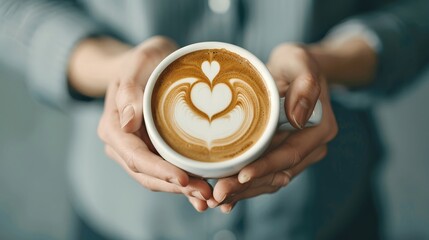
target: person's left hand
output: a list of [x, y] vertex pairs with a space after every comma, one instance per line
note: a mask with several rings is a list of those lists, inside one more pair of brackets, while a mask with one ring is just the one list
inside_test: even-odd
[[[334, 114], [331, 108], [327, 84], [323, 74], [319, 72], [318, 65], [310, 53], [305, 47], [289, 44], [283, 44], [273, 50], [267, 65], [277, 84], [281, 96], [285, 96], [285, 106], [288, 119], [295, 128], [301, 129], [293, 132], [279, 132], [275, 135], [269, 148], [265, 155], [242, 169], [237, 175], [221, 179], [214, 185], [213, 196], [207, 203], [211, 207], [220, 206], [222, 212], [229, 213], [238, 201], [264, 194], [273, 193], [285, 186], [296, 176], [306, 168], [324, 158], [327, 153], [327, 143], [333, 139], [337, 133], [338, 129]], [[313, 110], [318, 98], [322, 102], [323, 116], [321, 122], [318, 126], [303, 129]]]

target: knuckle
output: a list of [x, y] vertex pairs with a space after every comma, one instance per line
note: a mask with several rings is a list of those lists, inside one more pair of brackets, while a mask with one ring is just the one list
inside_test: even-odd
[[338, 127], [338, 126], [335, 120], [334, 121], [334, 122], [328, 126], [326, 127], [328, 128], [327, 131], [328, 133], [326, 135], [325, 142], [329, 142], [333, 140], [336, 136], [337, 135], [339, 130]]
[[106, 155], [110, 157], [112, 159], [113, 159], [113, 155], [111, 151], [107, 145], [104, 146], [104, 151]]
[[153, 41], [161, 43], [169, 41], [167, 40], [169, 39], [165, 37], [160, 35], [156, 35], [150, 38], [152, 41]]
[[291, 47], [287, 44], [283, 43], [284, 44], [281, 44], [275, 47], [272, 52], [275, 54], [277, 53], [279, 54], [283, 54], [287, 52], [288, 52], [288, 48]]
[[166, 37], [157, 35], [157, 36], [152, 37], [153, 41], [154, 41], [161, 47], [167, 48], [171, 48], [175, 47], [176, 44], [170, 39]]
[[97, 134], [100, 139], [105, 143], [111, 142], [110, 141], [112, 133], [111, 128], [112, 128], [109, 114], [108, 114], [105, 112], [102, 116], [97, 127]]
[[269, 185], [275, 186], [278, 182], [279, 180], [279, 174], [272, 174], [270, 178]]
[[137, 84], [131, 81], [126, 81], [122, 83], [121, 84], [116, 95], [116, 102], [118, 106], [120, 112], [121, 111], [129, 104], [137, 98], [136, 90], [139, 86]]
[[148, 190], [152, 192], [159, 192], [159, 190], [155, 188], [154, 184], [146, 177], [143, 178], [139, 181], [142, 186], [143, 186]]
[[291, 156], [291, 167], [296, 166], [302, 159], [302, 157], [299, 151], [295, 148], [291, 148], [292, 153]]
[[331, 133], [328, 137], [329, 141], [333, 140], [336, 136], [338, 133], [338, 126], [335, 124], [336, 125], [332, 126]]
[[283, 172], [280, 172], [273, 174], [270, 182], [270, 185], [273, 186], [277, 187], [278, 186], [283, 186], [285, 181], [283, 180], [287, 177]]
[[320, 95], [321, 91], [321, 87], [319, 81], [318, 81], [316, 76], [312, 73], [306, 73], [302, 78], [303, 83], [304, 81], [305, 86], [307, 86], [315, 96], [316, 97], [318, 97]]
[[290, 54], [291, 54], [296, 58], [300, 60], [304, 60], [306, 61], [309, 57], [308, 51], [304, 48], [300, 46], [296, 45], [292, 45], [288, 50]]
[[288, 153], [289, 157], [289, 162], [286, 168], [291, 168], [295, 166], [300, 162], [301, 162], [302, 158], [302, 157], [299, 151], [294, 147], [289, 144], [287, 144], [285, 148], [285, 151]]
[[117, 96], [121, 96], [123, 94], [128, 94], [128, 92], [133, 91], [137, 86], [137, 84], [133, 81], [124, 81], [120, 83], [118, 91]]
[[274, 187], [270, 187], [267, 189], [267, 193], [269, 194], [272, 194], [278, 191], [281, 187], [277, 186], [272, 186]]
[[323, 145], [323, 146], [316, 150], [317, 151], [316, 154], [309, 159], [309, 162], [312, 164], [316, 163], [322, 160], [327, 156], [328, 150], [326, 145]]
[[328, 153], [328, 147], [325, 145], [324, 145], [321, 150], [320, 154], [319, 155], [319, 159], [322, 159], [326, 157]]
[[306, 49], [305, 49], [301, 46], [300, 45], [287, 43], [284, 43], [279, 45], [274, 48], [270, 57], [271, 58], [275, 58], [279, 57], [284, 58], [285, 55], [293, 57], [294, 59], [301, 60], [305, 60], [305, 62], [308, 58], [308, 53]]
[[232, 189], [233, 189], [235, 183], [234, 182], [232, 179], [225, 179], [222, 183], [223, 187], [222, 185], [222, 192], [227, 195], [232, 193]]
[[163, 164], [156, 163], [152, 163], [154, 164], [150, 164], [150, 170], [148, 169], [146, 169], [146, 171], [151, 173], [154, 176], [161, 179], [162, 180], [167, 181], [173, 177], [166, 176], [168, 175], [163, 173], [167, 172], [166, 171], [165, 166], [161, 165]]
[[179, 192], [180, 193], [188, 197], [188, 198], [192, 198], [193, 196], [192, 197], [191, 193], [193, 189], [188, 186], [186, 187], [178, 188]]
[[269, 163], [270, 162], [272, 162], [272, 156], [270, 155], [268, 155], [264, 157], [265, 158], [261, 160], [256, 168], [254, 168], [254, 173], [256, 176], [257, 177], [263, 175], [268, 172], [271, 166]]
[[290, 170], [282, 171], [283, 172], [284, 180], [285, 181], [283, 186], [287, 185], [292, 180], [296, 174], [294, 169], [288, 169]]
[[136, 152], [139, 148], [139, 147], [125, 153], [124, 160], [127, 165], [131, 171], [136, 172], [137, 174], [138, 170], [136, 166], [135, 159]]
[[145, 47], [147, 48], [142, 48], [140, 52], [139, 53], [140, 60], [143, 62], [147, 62], [150, 61], [155, 58], [159, 55], [159, 51], [156, 48], [152, 47]]
[[157, 61], [160, 61], [164, 55], [161, 50], [156, 47], [150, 46], [142, 48], [138, 51], [137, 57], [136, 55], [136, 60], [139, 66], [151, 66], [151, 67], [156, 65]]
[[182, 191], [180, 187], [175, 185], [174, 185], [172, 189], [172, 193], [178, 194], [182, 193]]
[[102, 141], [105, 142], [106, 142], [107, 136], [108, 134], [106, 130], [105, 132], [105, 125], [103, 117], [101, 118], [103, 119], [101, 119], [97, 128], [97, 134]]

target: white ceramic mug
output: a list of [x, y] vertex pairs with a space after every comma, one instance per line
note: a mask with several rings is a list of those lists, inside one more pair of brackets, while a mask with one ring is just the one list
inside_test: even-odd
[[[240, 47], [231, 44], [219, 42], [202, 42], [183, 47], [170, 54], [158, 65], [152, 73], [145, 88], [143, 100], [143, 111], [147, 132], [154, 146], [160, 155], [166, 160], [189, 173], [206, 178], [219, 178], [229, 176], [237, 173], [245, 166], [255, 160], [262, 155], [270, 143], [273, 136], [277, 129], [293, 129], [286, 116], [284, 108], [284, 98], [279, 98], [278, 89], [271, 75], [265, 65], [258, 58], [248, 51]], [[178, 58], [194, 51], [206, 49], [222, 49], [222, 48], [235, 53], [248, 60], [259, 72], [268, 90], [270, 102], [270, 114], [265, 131], [255, 144], [242, 154], [231, 159], [219, 162], [203, 162], [194, 160], [186, 157], [176, 152], [166, 143], [158, 132], [153, 120], [152, 111], [152, 93], [154, 86], [163, 70]], [[322, 115], [322, 107], [320, 101], [317, 101], [315, 108], [309, 120], [306, 125], [306, 127], [317, 125], [321, 121]]]

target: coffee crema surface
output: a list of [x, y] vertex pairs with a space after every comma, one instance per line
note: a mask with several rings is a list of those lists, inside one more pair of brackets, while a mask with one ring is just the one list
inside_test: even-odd
[[224, 49], [205, 49], [189, 53], [175, 60], [161, 73], [153, 90], [152, 97], [152, 114], [157, 130], [166, 143], [175, 151], [184, 156], [198, 161], [209, 162], [225, 161], [238, 156], [245, 152], [255, 144], [265, 131], [270, 114], [270, 101], [268, 91], [260, 74], [250, 62], [237, 54]]

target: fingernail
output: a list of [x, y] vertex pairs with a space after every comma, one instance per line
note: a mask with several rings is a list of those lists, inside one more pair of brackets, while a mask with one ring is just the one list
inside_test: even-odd
[[197, 208], [197, 204], [195, 202], [196, 199], [190, 198], [188, 198], [189, 201], [196, 210], [201, 213], [202, 211], [201, 210]]
[[292, 116], [293, 120], [298, 127], [299, 129], [303, 129], [303, 128], [305, 124], [306, 118], [308, 114], [308, 109], [309, 111], [310, 106], [307, 99], [303, 98], [299, 100], [298, 101], [293, 111]]
[[286, 186], [290, 183], [292, 176], [290, 172], [286, 170], [287, 171], [282, 171], [284, 172], [286, 176], [284, 177], [283, 186]]
[[133, 109], [132, 105], [127, 105], [123, 110], [121, 116], [121, 126], [122, 128], [126, 126], [134, 117], [135, 116], [134, 107]]
[[285, 177], [282, 185], [284, 187], [288, 185], [290, 181], [289, 177]]
[[225, 195], [227, 194], [223, 195], [221, 199], [219, 199], [221, 200], [217, 202], [221, 203], [226, 199], [227, 195]]
[[207, 205], [211, 208], [213, 208], [217, 207], [219, 203], [213, 199], [209, 199], [207, 202]]
[[205, 199], [203, 195], [202, 196], [201, 192], [197, 191], [195, 191], [191, 192], [191, 194], [192, 196], [204, 201], [208, 200], [206, 199]]
[[284, 185], [285, 180], [285, 176], [282, 174], [276, 174], [274, 177], [274, 178], [272, 182], [272, 186], [277, 187], [285, 186]]
[[231, 211], [233, 206], [231, 205], [233, 204], [226, 204], [228, 205], [224, 205], [221, 207], [221, 211], [225, 214], [229, 214]]
[[250, 179], [250, 177], [246, 174], [244, 174], [240, 173], [238, 177], [239, 182], [242, 184], [243, 184], [249, 181]]

